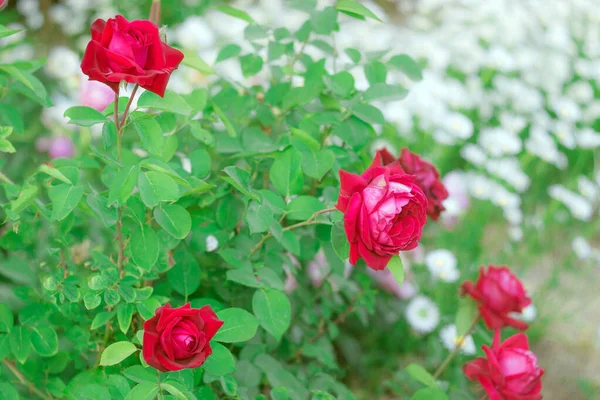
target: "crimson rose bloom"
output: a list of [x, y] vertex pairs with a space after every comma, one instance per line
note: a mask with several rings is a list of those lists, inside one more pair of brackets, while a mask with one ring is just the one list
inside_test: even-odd
[[219, 320], [213, 310], [208, 305], [198, 309], [190, 308], [190, 303], [178, 308], [173, 308], [168, 304], [157, 309], [155, 316], [144, 322], [143, 355], [146, 362], [153, 367], [164, 372], [199, 367], [212, 352], [210, 341], [223, 324], [223, 321]]
[[448, 196], [448, 191], [440, 179], [440, 174], [434, 165], [427, 161], [422, 159], [419, 155], [411, 152], [405, 147], [401, 153], [400, 157], [397, 159], [385, 149], [379, 151], [384, 165], [388, 165], [397, 161], [404, 171], [408, 174], [416, 176], [416, 182], [425, 194], [428, 200], [427, 209], [428, 216], [437, 221], [441, 212], [446, 210], [442, 203]]
[[361, 175], [356, 175], [340, 169], [341, 188], [336, 208], [344, 213], [344, 227], [350, 246], [350, 263], [354, 265], [362, 257], [368, 266], [376, 270], [384, 269], [392, 257], [401, 251], [415, 248], [418, 244], [426, 218], [427, 199], [416, 183], [413, 176], [405, 174], [399, 165], [382, 166], [379, 152], [370, 167]]
[[531, 300], [527, 295], [523, 286], [519, 279], [512, 273], [508, 267], [502, 266], [501, 267], [489, 266], [486, 272], [483, 266], [480, 269], [480, 274], [479, 278], [475, 284], [468, 281], [463, 283], [461, 287], [463, 293], [471, 297], [475, 300], [480, 303], [479, 308], [480, 313], [489, 329], [498, 329], [509, 326], [522, 330], [529, 328], [526, 323], [510, 317], [509, 313], [513, 312], [517, 313], [521, 313], [524, 308], [531, 304]]
[[178, 66], [184, 57], [183, 53], [165, 44], [161, 40], [157, 26], [147, 20], [128, 21], [123, 17], [118, 15], [106, 21], [98, 18], [91, 26], [92, 39], [87, 46], [81, 65], [82, 71], [89, 79], [105, 83], [118, 94], [119, 84], [123, 80], [129, 83], [136, 84], [163, 97], [170, 75]]
[[540, 393], [542, 386], [541, 379], [545, 371], [539, 367], [534, 353], [530, 351], [527, 337], [523, 332], [513, 336], [500, 343], [500, 329], [495, 331], [492, 347], [482, 346], [487, 358], [478, 358], [464, 365], [463, 370], [468, 379], [479, 381], [491, 400], [538, 400], [543, 397]]

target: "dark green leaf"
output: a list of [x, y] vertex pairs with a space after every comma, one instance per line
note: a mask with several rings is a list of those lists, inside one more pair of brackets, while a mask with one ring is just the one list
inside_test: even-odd
[[316, 198], [311, 196], [300, 196], [293, 199], [287, 206], [287, 211], [286, 218], [290, 220], [299, 220], [303, 221], [308, 219], [316, 212], [321, 210], [325, 208], [324, 204]]
[[246, 220], [248, 224], [249, 230], [251, 234], [254, 233], [263, 232], [267, 231], [269, 227], [273, 222], [273, 213], [271, 209], [268, 205], [260, 203], [256, 201], [251, 201], [246, 212]]
[[11, 309], [4, 303], [0, 303], [0, 332], [9, 332], [14, 325], [14, 317]]
[[134, 165], [130, 166], [127, 166], [121, 169], [114, 179], [109, 189], [109, 193], [107, 203], [108, 207], [117, 202], [122, 206], [127, 202], [136, 186], [136, 185], [140, 171], [139, 165]]
[[130, 241], [130, 248], [133, 260], [136, 264], [145, 270], [149, 271], [158, 259], [159, 247], [158, 239], [154, 231], [151, 227], [144, 225], [139, 225], [132, 229]]
[[43, 357], [50, 357], [54, 355], [58, 352], [58, 339], [55, 329], [48, 325], [40, 325], [31, 328], [31, 342], [33, 346], [34, 351], [38, 354]]
[[348, 259], [350, 246], [344, 229], [344, 225], [343, 221], [339, 221], [331, 227], [331, 239], [333, 248], [335, 252], [342, 261]]
[[262, 327], [274, 337], [278, 342], [283, 334], [288, 328], [291, 321], [291, 306], [288, 298], [283, 292], [267, 289], [256, 290], [252, 300], [252, 308]]
[[193, 257], [186, 257], [182, 260], [177, 262], [175, 266], [166, 274], [169, 282], [175, 291], [183, 296], [187, 297], [197, 290], [201, 281], [201, 272], [200, 267]]
[[48, 194], [52, 203], [52, 214], [51, 218], [56, 221], [64, 220], [77, 206], [83, 195], [84, 189], [79, 186], [74, 186], [66, 184], [60, 184], [49, 189]]
[[139, 174], [138, 183], [138, 188], [140, 192], [141, 199], [148, 208], [152, 208], [156, 206], [161, 202], [171, 202], [179, 200], [179, 189], [177, 184], [169, 175], [159, 172], [153, 171], [149, 171]]
[[272, 166], [270, 172], [270, 179], [274, 186], [282, 195], [287, 196], [299, 193], [302, 189], [304, 182], [303, 174], [301, 169], [302, 155], [297, 150], [290, 148], [278, 156]]
[[31, 332], [27, 328], [19, 326], [14, 326], [9, 335], [9, 341], [11, 350], [15, 358], [19, 363], [23, 364], [27, 359], [30, 353], [31, 341]]

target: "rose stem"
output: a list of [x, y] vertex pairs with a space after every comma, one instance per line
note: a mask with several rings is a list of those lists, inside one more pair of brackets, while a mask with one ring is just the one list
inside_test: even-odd
[[16, 376], [20, 383], [28, 388], [30, 392], [36, 395], [40, 398], [46, 400], [51, 400], [52, 398], [44, 393], [38, 389], [31, 383], [27, 381], [23, 375], [14, 364], [5, 359], [3, 362], [8, 369]]
[[464, 342], [466, 336], [470, 334], [476, 326], [479, 321], [480, 316], [478, 315], [474, 320], [469, 328], [466, 333], [459, 338], [458, 342], [455, 347], [455, 348], [446, 358], [438, 368], [432, 376], [437, 379], [449, 364], [455, 357], [459, 352]]
[[[310, 218], [305, 221], [283, 228], [284, 232], [298, 228], [303, 226], [324, 223], [320, 221], [315, 221], [315, 218], [319, 215], [338, 210], [334, 207], [329, 208], [315, 212]], [[248, 256], [251, 256], [262, 247], [262, 246], [269, 238], [273, 236], [270, 232], [261, 239], [261, 240], [255, 247], [251, 249]]]

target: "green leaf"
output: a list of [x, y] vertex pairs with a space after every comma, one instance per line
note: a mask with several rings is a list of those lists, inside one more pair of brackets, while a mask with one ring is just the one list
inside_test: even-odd
[[[141, 140], [143, 148], [153, 155], [162, 156], [165, 144], [162, 130], [155, 118], [146, 118], [142, 119], [134, 120], [133, 124]], [[144, 92], [148, 94], [152, 92]]]
[[290, 220], [299, 220], [303, 221], [308, 219], [316, 212], [324, 209], [325, 207], [323, 203], [315, 197], [309, 196], [299, 196], [293, 199], [287, 206], [287, 211], [286, 218]]
[[271, 167], [270, 174], [270, 179], [274, 186], [282, 195], [287, 196], [299, 193], [302, 189], [304, 182], [303, 174], [301, 169], [302, 155], [296, 149], [290, 148], [278, 156]]
[[316, 179], [320, 181], [331, 168], [335, 160], [335, 157], [332, 151], [328, 149], [322, 149], [324, 150], [312, 151], [302, 151], [302, 171], [308, 176]]
[[114, 317], [114, 312], [99, 312], [93, 319], [90, 327], [92, 330], [97, 329], [103, 326], [108, 322]]
[[123, 375], [129, 379], [137, 383], [146, 382], [156, 382], [157, 378], [155, 371], [151, 368], [147, 368], [140, 365], [136, 365], [128, 368], [123, 371]]
[[100, 112], [93, 108], [86, 106], [75, 106], [67, 109], [64, 113], [64, 117], [70, 118], [69, 119], [68, 123], [86, 127], [88, 127], [106, 122], [106, 117]]
[[337, 25], [337, 11], [335, 7], [327, 7], [320, 11], [312, 11], [310, 22], [311, 22], [312, 29], [316, 34], [323, 35], [328, 35], [332, 33], [335, 29]]
[[31, 332], [24, 327], [20, 326], [14, 326], [10, 333], [9, 340], [11, 350], [15, 358], [19, 363], [23, 364], [27, 359], [30, 353], [31, 343]]
[[235, 360], [230, 351], [224, 346], [216, 342], [211, 342], [212, 353], [206, 360], [203, 365], [203, 369], [208, 373], [212, 375], [219, 376], [225, 375], [236, 371]]
[[405, 54], [400, 54], [392, 57], [388, 62], [389, 65], [403, 72], [410, 79], [414, 81], [419, 81], [423, 78], [421, 69], [418, 63], [414, 61], [411, 57]]
[[115, 177], [109, 189], [107, 204], [108, 206], [112, 206], [116, 201], [120, 206], [124, 206], [127, 202], [136, 186], [140, 172], [140, 166], [136, 164], [137, 165], [127, 166], [121, 169], [120, 170]]
[[167, 276], [169, 282], [175, 291], [187, 297], [197, 290], [201, 281], [201, 271], [200, 267], [195, 260], [189, 258], [184, 262], [178, 262], [173, 268], [168, 271]]
[[49, 325], [41, 325], [30, 328], [32, 329], [31, 338], [31, 342], [33, 346], [34, 351], [38, 354], [43, 357], [50, 357], [54, 355], [58, 352], [58, 338], [55, 330]]
[[187, 103], [192, 107], [194, 111], [202, 111], [206, 107], [207, 103], [208, 93], [207, 89], [203, 88], [196, 88], [192, 92], [188, 94], [183, 96]]
[[218, 312], [217, 316], [224, 324], [212, 339], [219, 342], [234, 343], [247, 341], [253, 338], [258, 328], [258, 320], [251, 314], [244, 309], [236, 308], [229, 308]]
[[229, 118], [223, 111], [222, 109], [215, 104], [213, 104], [214, 111], [224, 124], [229, 135], [229, 136], [233, 137], [237, 137], [237, 132], [235, 127], [232, 122]]
[[217, 6], [216, 9], [226, 14], [231, 16], [245, 21], [251, 24], [255, 23], [255, 22], [249, 14], [242, 10], [233, 7], [227, 6]]
[[130, 241], [130, 249], [134, 263], [147, 271], [149, 271], [158, 259], [159, 249], [159, 241], [154, 231], [151, 227], [144, 225], [140, 225], [132, 229]]
[[385, 83], [387, 75], [387, 71], [386, 66], [382, 63], [378, 61], [372, 61], [365, 65], [364, 69], [365, 75], [368, 81], [371, 86], [380, 83]]
[[402, 285], [404, 278], [404, 268], [402, 262], [402, 261], [399, 255], [397, 255], [392, 257], [388, 263], [387, 267], [393, 275], [398, 285]]
[[464, 297], [459, 300], [459, 306], [456, 317], [455, 321], [456, 329], [456, 336], [460, 338], [460, 337], [464, 336], [472, 325], [476, 318], [478, 318], [479, 314], [477, 303], [472, 299], [468, 297]]
[[118, 212], [116, 208], [112, 207], [108, 207], [108, 202], [107, 198], [98, 194], [92, 193], [87, 196], [87, 204], [92, 210], [96, 216], [106, 227], [110, 227], [116, 224], [118, 217]]
[[434, 388], [428, 387], [430, 388], [424, 388], [417, 391], [410, 400], [448, 400], [448, 396], [438, 388]]
[[251, 234], [261, 232], [267, 231], [270, 226], [273, 222], [273, 213], [271, 209], [268, 205], [260, 203], [256, 201], [251, 201], [246, 212], [246, 220], [248, 224], [249, 230]]
[[140, 97], [137, 104], [138, 108], [146, 108], [167, 111], [187, 116], [191, 114], [193, 110], [191, 106], [187, 103], [183, 97], [169, 90], [164, 93], [164, 98], [150, 91], [145, 91]]
[[278, 341], [289, 326], [291, 321], [291, 307], [289, 299], [283, 292], [272, 290], [261, 289], [256, 291], [253, 296], [252, 303], [253, 312], [258, 319], [262, 327]]
[[124, 400], [150, 400], [154, 399], [160, 388], [156, 382], [143, 382], [132, 388], [132, 389], [127, 395]]
[[138, 183], [141, 199], [148, 208], [152, 208], [156, 206], [161, 202], [173, 202], [179, 200], [179, 188], [176, 182], [168, 175], [161, 172], [151, 171], [150, 171], [139, 174]]
[[[2, 382], [1, 384], [0, 382], [0, 397], [4, 400], [19, 400], [20, 398], [18, 391], [10, 383], [6, 382]], [[2, 33], [0, 30], [0, 34]]]
[[357, 103], [352, 108], [352, 112], [355, 116], [368, 123], [385, 124], [385, 119], [381, 111], [377, 108], [369, 104]]
[[377, 100], [381, 101], [400, 100], [406, 97], [409, 91], [403, 87], [399, 85], [394, 85], [382, 83], [377, 83], [365, 91], [363, 97], [365, 101], [370, 101]]
[[154, 217], [157, 223], [168, 233], [172, 236], [178, 239], [183, 239], [187, 236], [191, 229], [192, 221], [190, 214], [186, 209], [178, 205], [170, 205], [166, 204], [159, 208], [154, 208]]
[[13, 127], [11, 126], [0, 126], [0, 138], [4, 139], [10, 136], [13, 132]]
[[331, 238], [332, 246], [335, 252], [342, 261], [348, 259], [349, 255], [350, 246], [345, 232], [344, 225], [344, 221], [337, 221], [331, 228]]
[[355, 0], [338, 0], [336, 4], [336, 8], [340, 11], [354, 17], [363, 18], [365, 17], [374, 19], [375, 20], [381, 22], [381, 21], [375, 14], [362, 4]]
[[4, 303], [0, 303], [0, 332], [9, 332], [14, 325], [14, 317], [11, 309]]
[[51, 218], [56, 221], [64, 220], [77, 206], [83, 195], [84, 190], [83, 187], [64, 184], [60, 184], [49, 189], [48, 194], [52, 204], [52, 213]]
[[226, 272], [226, 279], [238, 283], [245, 286], [257, 288], [262, 288], [263, 284], [258, 281], [252, 270], [245, 268], [230, 270]]
[[109, 366], [114, 365], [119, 363], [125, 359], [138, 350], [136, 346], [132, 343], [125, 341], [120, 341], [110, 345], [102, 352], [100, 360], [100, 366]]
[[228, 45], [223, 47], [220, 51], [217, 57], [216, 62], [217, 63], [239, 55], [241, 51], [241, 47], [238, 45], [234, 44], [230, 44]]
[[12, 201], [11, 202], [11, 211], [18, 214], [24, 210], [29, 206], [34, 203], [38, 192], [37, 186], [25, 185], [22, 189], [17, 199]]
[[38, 169], [38, 171], [48, 175], [65, 183], [72, 185], [74, 183], [73, 182], [57, 169], [46, 164], [42, 164]]
[[307, 132], [291, 127], [290, 130], [292, 134], [293, 142], [297, 140], [301, 142], [305, 145], [311, 150], [315, 152], [319, 150], [321, 146], [319, 142], [309, 134]]
[[287, 387], [289, 397], [293, 400], [305, 400], [309, 398], [309, 392], [298, 379], [296, 376], [289, 372], [289, 369], [278, 361], [266, 354], [260, 354], [254, 359], [254, 364], [267, 375], [267, 378], [271, 387]]
[[21, 31], [20, 29], [18, 30], [16, 30], [10, 29], [3, 25], [0, 25], [0, 38], [2, 38], [13, 35]]
[[184, 58], [182, 64], [187, 66], [197, 71], [206, 76], [213, 75], [215, 74], [212, 68], [203, 60], [198, 56], [192, 52], [188, 51], [180, 50], [184, 53]]
[[353, 90], [355, 84], [354, 77], [350, 73], [346, 71], [341, 72], [337, 73], [329, 78], [328, 76], [325, 81], [330, 89], [336, 97], [344, 98], [348, 97]]
[[265, 39], [270, 35], [268, 29], [263, 26], [256, 24], [250, 24], [245, 28], [244, 33], [244, 38], [249, 41], [253, 41]]
[[362, 57], [361, 52], [353, 48], [347, 48], [345, 51], [346, 53], [355, 64], [361, 63], [360, 62]]
[[90, 291], [85, 294], [83, 298], [86, 309], [91, 310], [99, 306], [102, 300], [100, 295], [94, 292]]
[[35, 95], [41, 99], [47, 98], [47, 92], [45, 88], [38, 78], [37, 78], [28, 72], [14, 65], [0, 65], [0, 70], [3, 70], [25, 86], [26, 88], [31, 90]]
[[406, 372], [414, 379], [422, 383], [427, 386], [436, 387], [437, 389], [437, 382], [435, 378], [420, 365], [414, 363], [409, 365], [405, 368]]
[[259, 55], [253, 54], [247, 54], [239, 58], [242, 71], [244, 77], [250, 77], [255, 75], [260, 72], [263, 66], [264, 61]]
[[105, 292], [104, 293], [104, 299], [107, 306], [112, 307], [119, 303], [120, 299], [121, 299], [119, 294], [118, 291], [112, 288], [107, 288]]
[[233, 166], [228, 166], [223, 170], [228, 176], [228, 178], [222, 178], [226, 181], [233, 186], [243, 194], [248, 197], [259, 200], [258, 194], [255, 194], [253, 189], [250, 185], [250, 174], [246, 171], [237, 167]]
[[12, 144], [11, 142], [6, 139], [1, 139], [0, 137], [0, 152], [9, 153], [14, 153], [17, 151], [16, 150]]
[[[186, 400], [189, 398], [184, 394], [185, 388], [181, 383], [172, 381], [171, 382], [167, 382], [163, 383], [160, 384], [160, 387], [165, 390], [172, 395], [178, 400]], [[175, 387], [177, 386], [182, 386], [180, 387]]]

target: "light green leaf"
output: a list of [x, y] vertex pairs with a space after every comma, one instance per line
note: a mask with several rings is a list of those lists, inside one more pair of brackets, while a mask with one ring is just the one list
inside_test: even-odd
[[54, 355], [58, 352], [58, 338], [55, 330], [49, 325], [40, 325], [30, 328], [32, 329], [31, 338], [31, 342], [33, 346], [34, 351], [43, 357], [50, 357]]
[[21, 31], [20, 29], [18, 30], [16, 30], [10, 29], [3, 25], [0, 25], [0, 38], [2, 38], [13, 35]]
[[229, 136], [233, 137], [237, 137], [237, 132], [235, 127], [233, 123], [229, 118], [223, 111], [222, 109], [215, 104], [213, 104], [213, 108], [218, 117], [221, 119], [224, 124], [229, 135]]
[[434, 388], [428, 387], [429, 388], [424, 388], [417, 391], [410, 400], [448, 400], [448, 396], [438, 388]]
[[236, 308], [229, 308], [218, 312], [217, 316], [224, 324], [212, 339], [219, 342], [234, 343], [247, 341], [253, 338], [258, 328], [258, 320], [251, 314], [244, 309]]
[[90, 327], [92, 330], [97, 329], [103, 326], [113, 318], [115, 314], [114, 312], [99, 312], [93, 319]]
[[307, 132], [291, 127], [290, 130], [292, 134], [292, 138], [300, 141], [306, 145], [309, 149], [315, 152], [319, 150], [321, 146], [319, 142], [309, 134]]
[[249, 230], [251, 234], [254, 233], [263, 232], [267, 231], [270, 226], [273, 222], [273, 213], [271, 209], [268, 205], [260, 203], [256, 201], [251, 201], [246, 212], [246, 220], [248, 224]]
[[154, 230], [150, 227], [143, 224], [132, 229], [130, 241], [130, 248], [133, 260], [136, 264], [145, 270], [149, 271], [158, 259], [159, 249], [159, 242]]
[[62, 173], [57, 169], [46, 164], [42, 164], [38, 169], [38, 171], [48, 175], [65, 183], [72, 185], [72, 181], [69, 179]]
[[157, 378], [155, 371], [151, 368], [146, 368], [140, 365], [135, 365], [130, 367], [129, 367], [123, 371], [123, 375], [129, 379], [137, 383], [146, 382], [156, 382]]
[[215, 74], [212, 68], [203, 60], [198, 56], [192, 52], [188, 51], [183, 51], [184, 57], [182, 64], [196, 70], [206, 76], [213, 75]]
[[368, 104], [359, 103], [352, 106], [352, 113], [357, 117], [366, 122], [370, 123], [383, 124], [385, 123], [385, 119], [381, 111], [377, 108], [373, 106]]
[[246, 196], [254, 199], [259, 200], [259, 196], [255, 194], [253, 189], [250, 185], [250, 174], [246, 171], [237, 167], [233, 166], [228, 166], [223, 170], [228, 176], [228, 178], [222, 178], [233, 186]]
[[387, 267], [393, 275], [398, 285], [402, 285], [404, 278], [404, 268], [402, 262], [402, 261], [399, 255], [397, 255], [392, 257], [388, 263]]
[[174, 290], [178, 293], [186, 297], [187, 297], [196, 291], [200, 285], [201, 279], [201, 271], [200, 267], [194, 258], [190, 256], [178, 261], [174, 267], [168, 271], [167, 276], [169, 282]]
[[67, 217], [77, 206], [83, 195], [84, 190], [83, 187], [64, 184], [60, 184], [49, 189], [48, 194], [52, 203], [52, 213], [51, 218], [56, 221], [59, 221]]
[[136, 164], [136, 165], [127, 166], [123, 168], [118, 172], [110, 186], [107, 204], [109, 206], [113, 205], [116, 201], [121, 206], [125, 205], [130, 197], [138, 181], [138, 177], [140, 173], [140, 166]]
[[352, 16], [360, 18], [368, 17], [381, 22], [381, 20], [371, 11], [366, 7], [359, 2], [355, 0], [339, 0], [336, 4], [336, 8], [340, 11]]
[[225, 375], [236, 371], [235, 360], [230, 351], [224, 346], [216, 342], [211, 342], [212, 353], [206, 360], [202, 367], [208, 373], [212, 375], [219, 376]]
[[325, 207], [323, 203], [315, 197], [309, 196], [299, 196], [293, 199], [286, 207], [287, 211], [286, 218], [290, 220], [299, 220], [303, 221], [308, 219], [316, 212], [324, 209]]
[[65, 117], [69, 118], [68, 123], [86, 127], [88, 127], [106, 122], [106, 117], [100, 112], [93, 108], [86, 106], [75, 106], [67, 109], [64, 113]]
[[331, 168], [335, 160], [335, 157], [332, 151], [328, 149], [325, 149], [314, 152], [302, 152], [302, 169], [305, 174], [320, 181]]
[[258, 319], [262, 327], [278, 341], [280, 340], [282, 335], [288, 328], [291, 321], [291, 306], [288, 298], [283, 292], [267, 289], [256, 290], [253, 296], [252, 303], [253, 312]]
[[37, 186], [26, 185], [22, 189], [17, 199], [11, 201], [11, 208], [12, 212], [17, 213], [17, 214], [23, 211], [29, 206], [34, 203], [36, 197], [38, 192]]
[[405, 54], [400, 54], [392, 57], [388, 62], [389, 65], [402, 71], [409, 78], [414, 81], [419, 81], [423, 78], [421, 69], [418, 63], [413, 60], [412, 58]]
[[0, 383], [0, 398], [4, 400], [19, 400], [20, 398], [19, 394], [15, 387], [11, 384], [7, 382], [4, 382]]
[[9, 332], [14, 325], [14, 317], [11, 309], [4, 303], [0, 303], [0, 332]]
[[332, 225], [331, 232], [331, 238], [332, 246], [335, 252], [342, 261], [348, 259], [349, 255], [350, 246], [345, 232], [344, 225], [343, 221], [339, 221]]
[[437, 382], [435, 378], [427, 371], [420, 365], [416, 364], [409, 364], [405, 369], [408, 374], [414, 379], [422, 383], [427, 386], [436, 387], [437, 389]]
[[125, 334], [126, 334], [131, 324], [132, 319], [134, 312], [134, 305], [130, 303], [123, 303], [118, 306], [117, 311], [117, 319], [119, 326], [120, 330]]
[[242, 71], [244, 77], [249, 77], [253, 76], [257, 74], [261, 71], [264, 62], [262, 58], [258, 55], [254, 54], [248, 54], [240, 57], [239, 59]]
[[258, 281], [252, 270], [247, 268], [242, 268], [238, 269], [228, 270], [226, 273], [226, 279], [238, 283], [242, 285], [250, 287], [259, 288], [263, 287], [262, 283]]
[[363, 97], [365, 101], [370, 101], [377, 100], [381, 101], [400, 100], [406, 97], [409, 91], [403, 87], [399, 85], [394, 85], [383, 83], [377, 83], [365, 91]]
[[216, 61], [217, 63], [239, 55], [241, 51], [241, 47], [235, 44], [230, 44], [222, 48], [217, 57]]
[[[163, 155], [164, 145], [164, 139], [162, 130], [156, 119], [143, 118], [145, 119], [139, 119], [133, 122], [133, 124], [140, 137], [140, 139], [145, 150], [154, 155], [161, 156]], [[151, 93], [150, 91], [145, 93]]]
[[125, 341], [121, 341], [112, 344], [107, 347], [102, 353], [100, 360], [100, 366], [109, 366], [114, 365], [119, 363], [125, 359], [138, 350], [136, 346], [132, 343]]
[[14, 153], [17, 151], [9, 140], [0, 138], [0, 152], [9, 153]]
[[462, 297], [459, 302], [459, 306], [456, 317], [455, 322], [457, 332], [456, 333], [457, 337], [461, 337], [465, 335], [475, 320], [479, 315], [478, 306], [476, 302], [472, 299], [468, 297]]
[[249, 14], [242, 10], [233, 7], [227, 6], [217, 6], [216, 9], [226, 14], [231, 16], [245, 21], [251, 24], [255, 22]]
[[270, 179], [274, 186], [282, 195], [287, 196], [299, 193], [302, 189], [304, 182], [303, 174], [301, 169], [302, 155], [296, 149], [290, 148], [278, 156], [271, 167], [270, 174]]
[[141, 198], [144, 203], [148, 208], [152, 208], [158, 205], [159, 202], [173, 202], [179, 200], [179, 189], [177, 183], [168, 175], [160, 172], [152, 171], [148, 171], [140, 174], [138, 180], [138, 186]]
[[31, 343], [31, 332], [24, 327], [20, 326], [14, 326], [9, 335], [9, 341], [11, 350], [15, 358], [19, 363], [23, 364], [27, 359], [30, 353]]
[[168, 233], [172, 236], [178, 239], [183, 239], [187, 236], [191, 229], [192, 221], [189, 212], [184, 208], [178, 205], [172, 205], [166, 204], [159, 208], [154, 208], [154, 217], [157, 223]]
[[138, 101], [137, 106], [141, 108], [146, 108], [167, 111], [187, 116], [190, 115], [193, 110], [191, 106], [187, 103], [183, 97], [167, 89], [163, 98], [150, 91], [145, 91], [140, 97]]
[[112, 207], [108, 207], [108, 202], [107, 198], [98, 194], [92, 193], [87, 196], [87, 203], [94, 213], [98, 218], [106, 227], [110, 227], [116, 224], [118, 217], [118, 213], [116, 208]]
[[159, 386], [158, 386], [157, 382], [142, 382], [134, 387], [127, 395], [124, 400], [150, 400], [154, 399], [159, 390]]

